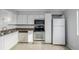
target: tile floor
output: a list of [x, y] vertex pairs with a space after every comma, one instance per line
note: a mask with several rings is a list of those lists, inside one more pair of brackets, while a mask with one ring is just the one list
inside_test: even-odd
[[48, 44], [44, 44], [43, 41], [34, 41], [34, 43], [19, 43], [12, 48], [10, 49], [13, 50], [69, 50], [67, 47], [63, 46], [54, 45]]

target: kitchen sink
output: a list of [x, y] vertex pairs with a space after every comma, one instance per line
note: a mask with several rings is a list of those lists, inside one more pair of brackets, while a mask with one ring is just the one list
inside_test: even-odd
[[12, 33], [13, 32], [15, 32], [13, 30], [9, 30], [7, 31], [2, 31], [0, 32], [0, 36], [1, 36]]

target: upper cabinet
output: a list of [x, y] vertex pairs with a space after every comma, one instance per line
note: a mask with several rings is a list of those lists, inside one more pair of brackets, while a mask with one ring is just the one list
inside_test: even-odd
[[44, 15], [33, 15], [34, 19], [35, 21], [35, 19], [44, 20], [45, 19]]
[[16, 24], [16, 19], [17, 15], [12, 13], [10, 14], [8, 14], [6, 18], [5, 16], [6, 20], [5, 18], [4, 23], [9, 24]]
[[41, 20], [45, 20], [45, 16], [43, 15], [39, 15], [39, 17]]
[[44, 15], [28, 15], [28, 24], [34, 24], [34, 20], [44, 20], [45, 19]]
[[17, 24], [34, 24], [34, 20], [36, 19], [40, 20], [44, 20], [44, 15], [18, 15], [17, 18]]
[[0, 10], [0, 25], [5, 26], [3, 25], [14, 24], [34, 24], [34, 20], [44, 20], [45, 16], [44, 18], [44, 15], [38, 15], [40, 14], [36, 15], [33, 15], [29, 14], [31, 15], [23, 14], [18, 14], [18, 15], [10, 11], [6, 10]]
[[28, 15], [28, 24], [34, 24], [34, 15]]
[[16, 14], [15, 14], [12, 12], [10, 12], [6, 10], [0, 10], [0, 25], [5, 25], [12, 24], [16, 24]]
[[22, 19], [22, 15], [18, 15], [17, 18], [17, 24], [22, 24], [23, 23]]
[[3, 24], [3, 20], [0, 12], [0, 26], [4, 25]]
[[8, 24], [16, 24], [16, 14], [14, 14], [14, 13], [7, 10], [0, 10], [0, 30], [2, 30], [2, 28], [6, 26], [8, 30], [9, 29], [14, 27], [12, 26], [8, 26]]
[[15, 14], [11, 14], [10, 16], [11, 20], [10, 20], [9, 24], [17, 24], [17, 15]]
[[18, 15], [17, 18], [17, 24], [27, 24], [28, 20], [26, 19], [28, 18], [27, 15]]
[[27, 15], [23, 15], [22, 21], [23, 19], [23, 24], [28, 24], [28, 16]]

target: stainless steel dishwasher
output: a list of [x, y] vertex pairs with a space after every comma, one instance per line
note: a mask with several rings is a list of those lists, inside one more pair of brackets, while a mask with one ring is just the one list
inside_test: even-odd
[[26, 31], [19, 31], [19, 41], [20, 43], [24, 43], [28, 42], [28, 32]]

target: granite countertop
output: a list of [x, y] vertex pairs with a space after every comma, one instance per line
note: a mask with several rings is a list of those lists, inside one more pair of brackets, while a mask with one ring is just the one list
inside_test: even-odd
[[13, 30], [7, 30], [5, 31], [0, 31], [0, 36], [3, 36], [17, 31]]
[[2, 36], [12, 33], [17, 31], [22, 32], [27, 32], [31, 30], [34, 30], [34, 28], [16, 28], [12, 29], [4, 30], [0, 31], [0, 36]]
[[34, 30], [34, 28], [16, 28], [16, 30], [24, 30], [29, 31], [30, 30]]

